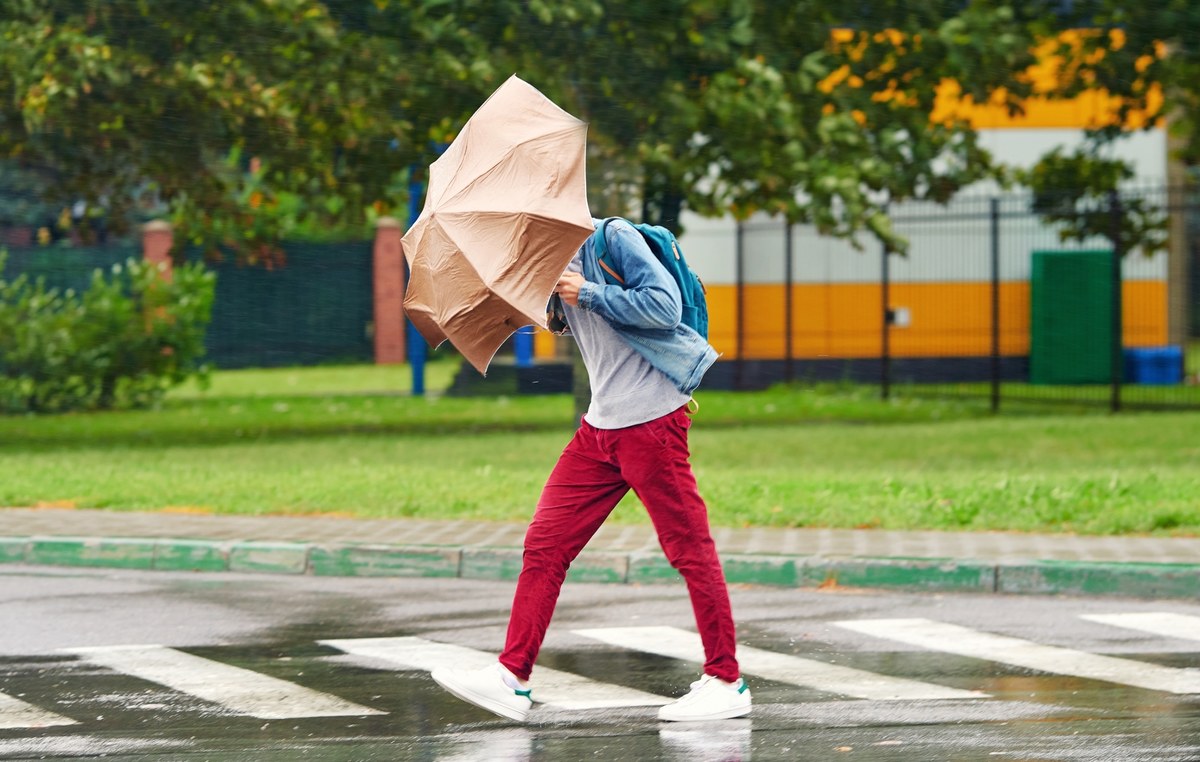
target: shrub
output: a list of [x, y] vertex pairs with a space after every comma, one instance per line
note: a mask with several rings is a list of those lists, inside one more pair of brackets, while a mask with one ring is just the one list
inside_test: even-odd
[[168, 281], [154, 266], [132, 259], [106, 273], [97, 269], [87, 290], [82, 293], [46, 287], [43, 279], [31, 280], [26, 274], [7, 281], [0, 274], [0, 412], [42, 412], [148, 406], [160, 399], [166, 390], [194, 376], [205, 380], [209, 369], [202, 362], [205, 332], [211, 315], [215, 276], [198, 263], [176, 268]]

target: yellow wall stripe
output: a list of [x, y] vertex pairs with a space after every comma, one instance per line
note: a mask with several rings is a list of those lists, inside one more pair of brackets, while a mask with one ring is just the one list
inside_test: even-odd
[[[893, 283], [890, 289], [892, 307], [907, 307], [911, 314], [911, 326], [891, 330], [890, 349], [893, 357], [987, 357], [991, 351], [991, 291], [988, 283]], [[792, 353], [798, 359], [876, 358], [882, 353], [881, 322], [881, 287], [877, 284], [803, 284], [793, 286]], [[781, 284], [745, 285], [744, 359], [782, 359], [786, 356], [785, 287]], [[1167, 284], [1160, 280], [1125, 281], [1122, 292], [1124, 345], [1131, 347], [1161, 346], [1167, 343]], [[1001, 322], [1000, 349], [1002, 356], [1028, 355], [1030, 343], [1030, 290], [1028, 282], [1004, 282], [999, 289]], [[737, 357], [737, 288], [731, 285], [708, 285], [710, 341], [726, 361]], [[535, 333], [535, 357], [544, 360], [562, 356], [559, 339], [543, 329]]]
[[[966, 357], [990, 355], [991, 348], [990, 284], [984, 283], [901, 283], [890, 286], [891, 305], [907, 307], [911, 313], [911, 326], [891, 331], [890, 348], [894, 357]], [[877, 284], [806, 284], [793, 286], [793, 356], [797, 358], [876, 358], [882, 353], [881, 320], [881, 287]], [[782, 359], [786, 350], [784, 285], [746, 285], [745, 290], [744, 359]], [[1167, 287], [1162, 280], [1126, 281], [1123, 290], [1124, 345], [1128, 346], [1158, 346], [1166, 343]], [[1029, 284], [1025, 282], [1002, 283], [999, 290], [1001, 317], [1000, 348], [1003, 355], [1026, 355], [1029, 350]], [[725, 360], [737, 357], [737, 289], [729, 284], [708, 286], [711, 342]]]

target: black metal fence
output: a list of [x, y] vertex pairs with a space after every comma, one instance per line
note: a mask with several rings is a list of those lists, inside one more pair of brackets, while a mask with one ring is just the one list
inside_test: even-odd
[[[1196, 280], [1200, 253], [1196, 194], [1190, 189], [1159, 188], [1134, 189], [1090, 200], [1067, 196], [1041, 198], [1028, 194], [965, 199], [941, 210], [909, 208], [893, 216], [897, 229], [917, 243], [900, 269], [895, 255], [881, 255], [884, 315], [880, 382], [883, 394], [987, 395], [994, 409], [1009, 400], [1106, 405], [1110, 408], [1200, 407]], [[943, 326], [944, 349], [908, 341], [914, 351], [905, 355], [905, 332], [918, 329], [916, 314], [930, 311], [920, 300], [921, 262], [934, 254], [925, 247], [937, 240], [958, 256], [943, 259], [938, 288], [926, 295], [961, 304], [962, 319]], [[966, 349], [977, 345], [986, 325], [987, 359]], [[891, 275], [898, 269], [917, 271], [913, 277], [899, 280]], [[907, 320], [903, 319], [904, 300], [913, 300]]]
[[[1006, 400], [1105, 405], [1112, 409], [1200, 407], [1200, 196], [1195, 187], [1131, 189], [1096, 199], [1017, 193], [959, 198], [947, 205], [910, 203], [892, 210], [893, 227], [910, 242], [907, 254], [887, 253], [875, 242], [872, 251], [833, 250], [810, 229], [769, 221], [745, 223], [737, 237], [737, 349], [718, 372], [735, 388], [751, 388], [775, 381], [838, 380], [878, 384], [883, 396], [982, 397], [998, 408]], [[780, 325], [763, 325], [749, 300], [774, 279], [787, 300]], [[773, 345], [785, 348], [780, 357], [753, 352], [786, 331]], [[826, 339], [819, 347], [811, 340], [809, 322], [819, 322]], [[776, 251], [786, 251], [784, 268], [773, 258], [764, 277], [762, 255], [778, 258]], [[804, 303], [806, 299], [822, 301], [819, 308]], [[748, 284], [744, 271], [758, 279]]]
[[[1158, 187], [1093, 200], [1042, 198], [1019, 194], [959, 198], [948, 205], [910, 204], [891, 210], [894, 227], [911, 242], [907, 255], [886, 254], [876, 245], [864, 253], [772, 219], [744, 224], [733, 245], [712, 245], [713, 257], [736, 261], [730, 282], [710, 284], [710, 301], [717, 299], [713, 328], [724, 355], [704, 383], [709, 388], [758, 388], [777, 381], [841, 380], [878, 385], [883, 396], [975, 397], [999, 407], [1007, 400], [1100, 405], [1116, 408], [1200, 408], [1200, 192]], [[217, 262], [217, 294], [208, 339], [209, 357], [218, 368], [364, 362], [372, 360], [372, 246], [367, 241], [335, 244], [285, 243], [286, 265], [272, 270]], [[94, 247], [18, 245], [10, 239], [4, 273], [9, 277], [23, 271], [61, 287], [85, 288], [93, 271], [141, 254], [140, 244], [121, 240]]]

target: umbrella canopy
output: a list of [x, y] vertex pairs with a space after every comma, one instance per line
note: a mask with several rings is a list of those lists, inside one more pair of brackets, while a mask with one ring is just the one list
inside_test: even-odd
[[594, 230], [587, 202], [585, 168], [586, 124], [562, 110], [532, 86], [514, 75], [492, 94], [466, 124], [447, 150], [431, 165], [428, 192], [422, 213], [403, 238], [403, 248], [411, 272], [404, 304], [410, 321], [433, 347], [448, 339], [480, 373], [484, 373], [496, 351], [515, 330], [532, 323], [545, 327], [547, 301], [575, 251]]

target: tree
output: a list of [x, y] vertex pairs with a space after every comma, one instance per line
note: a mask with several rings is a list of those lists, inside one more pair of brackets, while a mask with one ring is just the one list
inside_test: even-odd
[[1158, 0], [1133, 4], [1120, 0], [1078, 0], [1069, 4], [1051, 3], [1059, 28], [1085, 30], [1082, 34], [1061, 40], [1060, 47], [1067, 64], [1060, 69], [1058, 88], [1066, 97], [1097, 88], [1119, 99], [1113, 123], [1093, 131], [1090, 138], [1098, 145], [1115, 140], [1132, 130], [1153, 128], [1162, 118], [1171, 117], [1182, 145], [1179, 157], [1191, 165], [1200, 162], [1200, 131], [1197, 122], [1200, 114], [1200, 41], [1194, 31], [1200, 27], [1200, 6], [1188, 0]]
[[966, 82], [965, 93], [983, 100], [1003, 91], [1014, 110], [1029, 87], [1020, 77], [1043, 21], [1005, 6], [976, 1], [964, 9], [946, 3], [875, 2], [861, 6], [828, 0], [799, 2], [674, 0], [655, 4], [625, 3], [576, 9], [588, 21], [559, 28], [528, 22], [510, 35], [513, 50], [535, 49], [544, 55], [540, 83], [593, 125], [592, 138], [603, 156], [628, 155], [636, 160], [626, 169], [640, 186], [645, 219], [675, 227], [684, 206], [711, 217], [731, 213], [742, 219], [757, 211], [783, 214], [792, 222], [812, 222], [824, 233], [851, 237], [868, 230], [895, 249], [903, 249], [904, 241], [892, 233], [885, 211], [887, 204], [912, 197], [945, 201], [962, 187], [997, 171], [966, 121], [929, 122], [936, 94], [945, 80]]
[[[797, 0], [662, 0], [656, 3], [549, 0], [225, 0], [6, 0], [0, 37], [0, 153], [43, 175], [60, 201], [82, 200], [105, 211], [114, 227], [131, 224], [140, 205], [165, 205], [186, 239], [256, 251], [302, 224], [359, 228], [404, 202], [410, 172], [421, 172], [485, 97], [511, 73], [517, 72], [590, 124], [593, 186], [618, 192], [594, 195], [598, 204], [623, 207], [634, 188], [646, 219], [676, 227], [684, 207], [705, 215], [775, 213], [845, 238], [870, 233], [898, 251], [905, 246], [888, 225], [887, 205], [910, 198], [944, 201], [975, 180], [1003, 174], [964, 120], [930, 118], [937, 94], [951, 81], [975, 101], [1000, 101], [1016, 112], [1033, 87], [1025, 74], [1035, 43], [1073, 24], [1102, 30], [1080, 43], [1055, 90], [1067, 96], [1085, 87], [1107, 86], [1132, 113], [1151, 102], [1153, 83], [1164, 82], [1174, 105], [1191, 112], [1198, 58], [1181, 33], [1200, 13], [1183, 0], [1129, 6], [1117, 0], [946, 3], [939, 0]], [[1147, 58], [1165, 42], [1176, 52]]]
[[1122, 255], [1137, 250], [1148, 256], [1166, 248], [1168, 221], [1164, 198], [1156, 199], [1128, 186], [1138, 179], [1129, 163], [1110, 157], [1112, 146], [1137, 131], [1158, 127], [1167, 118], [1180, 146], [1172, 158], [1193, 167], [1200, 162], [1200, 132], [1196, 121], [1200, 111], [1200, 49], [1194, 31], [1200, 23], [1200, 6], [1186, 0], [1165, 0], [1136, 4], [1107, 0], [1086, 0], [1053, 9], [1060, 27], [1074, 31], [1059, 36], [1058, 51], [1062, 63], [1057, 70], [1056, 93], [1069, 97], [1088, 91], [1101, 91], [1110, 97], [1114, 105], [1110, 120], [1089, 130], [1084, 143], [1070, 151], [1052, 150], [1029, 170], [1018, 174], [1018, 179], [1033, 191], [1033, 207], [1043, 218], [1058, 225], [1063, 240], [1084, 240], [1096, 236], [1109, 238]]
[[1121, 184], [1134, 179], [1134, 172], [1125, 162], [1100, 156], [1085, 149], [1067, 153], [1055, 148], [1042, 158], [1032, 169], [1019, 173], [1020, 180], [1032, 190], [1032, 210], [1058, 228], [1060, 240], [1082, 242], [1096, 237], [1107, 238], [1121, 256], [1137, 249], [1145, 256], [1151, 256], [1167, 248], [1168, 216], [1164, 207], [1165, 197], [1122, 192]]
[[[365, 211], [413, 158], [411, 124], [388, 118], [401, 59], [394, 45], [381, 38], [342, 29], [321, 3], [308, 0], [193, 2], [186, 0], [52, 0], [7, 0], [0, 30], [0, 154], [45, 177], [57, 201], [77, 201], [103, 209], [111, 226], [119, 230], [135, 222], [139, 206], [169, 206], [184, 238], [251, 248], [274, 240], [299, 218], [312, 215], [334, 221], [365, 221]], [[282, 192], [301, 200], [302, 208], [278, 209]]]
[[757, 210], [781, 214], [790, 222], [813, 223], [821, 233], [852, 238], [866, 229], [894, 250], [904, 250], [906, 243], [892, 232], [886, 213], [888, 204], [913, 198], [945, 202], [964, 186], [995, 173], [991, 157], [978, 146], [975, 132], [964, 120], [931, 121], [936, 95], [944, 80], [967, 83], [966, 92], [983, 99], [1002, 89], [1017, 100], [1025, 87], [1016, 75], [1029, 60], [1034, 26], [1007, 7], [975, 2], [956, 15], [944, 12], [945, 3], [871, 3], [871, 14], [849, 18], [845, 4], [811, 2], [795, 12], [764, 1], [753, 19], [754, 38], [732, 66], [713, 77], [697, 103], [698, 121], [707, 126], [683, 144], [684, 186], [697, 189], [690, 200], [697, 211], [714, 214], [726, 208], [742, 219]]

